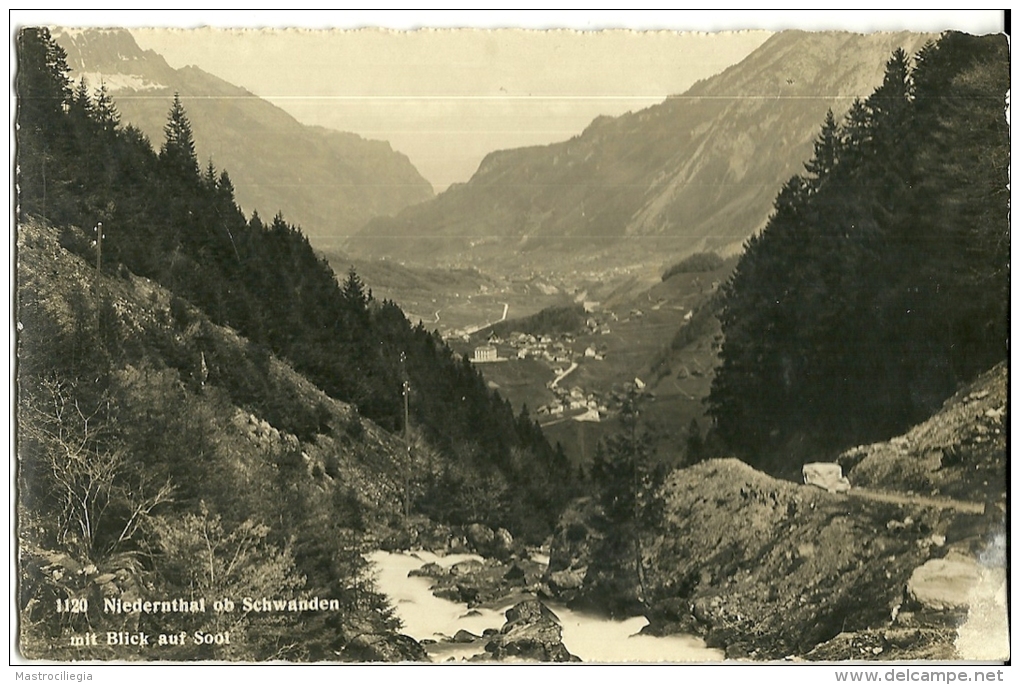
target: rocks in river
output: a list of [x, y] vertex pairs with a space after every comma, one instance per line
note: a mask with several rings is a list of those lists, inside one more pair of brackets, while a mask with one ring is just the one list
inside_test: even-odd
[[465, 528], [463, 537], [468, 548], [476, 553], [502, 561], [508, 561], [514, 553], [520, 551], [520, 545], [516, 545], [512, 534], [504, 528], [498, 528], [494, 530], [480, 523], [472, 523]]
[[460, 629], [453, 635], [452, 642], [460, 644], [468, 644], [480, 639], [480, 636], [474, 634], [464, 629]]
[[562, 643], [562, 630], [556, 615], [538, 600], [530, 599], [519, 603], [507, 610], [506, 614], [507, 622], [497, 635], [492, 636], [485, 649], [492, 659], [501, 661], [508, 660], [523, 660], [547, 662], [562, 662], [581, 661], [577, 657], [571, 654]]
[[559, 619], [550, 609], [540, 602], [536, 600], [525, 600], [508, 609], [505, 614], [507, 621], [500, 633], [506, 633], [514, 624], [531, 624], [543, 621], [551, 621], [559, 626]]
[[464, 576], [473, 574], [478, 572], [485, 568], [484, 562], [473, 559], [469, 559], [455, 564], [449, 568], [449, 575], [454, 576]]
[[493, 529], [478, 521], [462, 526], [452, 526], [436, 523], [424, 517], [413, 517], [399, 530], [393, 531], [378, 543], [380, 548], [386, 551], [397, 551], [417, 549], [424, 549], [439, 555], [475, 553], [485, 557], [505, 561], [524, 553], [525, 548], [523, 544], [515, 540], [512, 534], [504, 528]]
[[446, 576], [448, 572], [445, 568], [434, 562], [430, 562], [417, 569], [413, 569], [408, 572], [408, 577], [421, 577], [438, 578]]
[[811, 650], [804, 658], [808, 661], [841, 661], [857, 659], [872, 661], [936, 660], [941, 661], [951, 661], [960, 658], [952, 647], [956, 634], [955, 628], [928, 626], [907, 628], [882, 628], [851, 632], [842, 632]]
[[430, 563], [410, 572], [409, 576], [429, 577], [435, 580], [431, 590], [437, 597], [465, 603], [471, 606], [498, 601], [523, 592], [537, 593], [545, 566], [528, 559], [517, 559], [508, 563], [492, 559], [485, 560], [469, 559], [447, 567], [434, 563]]

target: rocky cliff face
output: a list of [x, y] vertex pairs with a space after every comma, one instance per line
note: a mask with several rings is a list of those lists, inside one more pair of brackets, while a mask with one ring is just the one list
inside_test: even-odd
[[401, 259], [483, 264], [514, 259], [531, 264], [596, 261], [618, 264], [660, 253], [681, 255], [697, 250], [737, 251], [748, 236], [764, 224], [780, 186], [811, 156], [813, 142], [829, 107], [839, 118], [856, 97], [866, 97], [881, 81], [885, 63], [897, 46], [913, 53], [933, 36], [904, 33], [872, 34], [784, 32], [773, 37], [739, 64], [656, 106], [617, 117], [598, 117], [582, 134], [559, 144], [490, 153], [468, 183], [453, 186], [431, 202], [411, 208], [392, 218], [375, 220], [348, 243], [349, 249], [360, 254]]
[[[661, 633], [690, 632], [703, 635], [710, 646], [725, 648], [728, 658], [849, 660], [1009, 658], [1005, 589], [1005, 444], [1002, 427], [1008, 372], [1000, 365], [951, 398], [940, 412], [899, 439], [850, 451], [842, 457], [852, 489], [844, 495], [773, 478], [735, 460], [713, 460], [673, 473], [663, 488], [664, 515], [662, 526], [642, 539], [642, 570], [650, 630]], [[613, 604], [607, 593], [638, 592], [600, 582], [599, 568], [611, 563], [598, 540], [598, 509], [586, 500], [565, 515], [552, 548], [550, 573], [583, 573], [584, 583], [569, 594], [593, 604]]]
[[91, 89], [105, 82], [125, 124], [133, 124], [150, 138], [157, 150], [163, 139], [163, 130], [174, 93], [179, 92], [192, 125], [199, 160], [203, 165], [211, 160], [219, 170], [227, 169], [236, 190], [237, 201], [247, 213], [257, 209], [266, 219], [281, 211], [287, 220], [300, 226], [316, 248], [334, 247], [371, 218], [390, 214], [433, 197], [433, 189], [404, 155], [393, 150], [387, 142], [363, 139], [355, 134], [302, 125], [289, 114], [253, 94], [192, 66], [174, 69], [156, 52], [141, 50], [126, 30], [54, 30], [54, 37], [67, 53], [73, 79], [85, 78]]

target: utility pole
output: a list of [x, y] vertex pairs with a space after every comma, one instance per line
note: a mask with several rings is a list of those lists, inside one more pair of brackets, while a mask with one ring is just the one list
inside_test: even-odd
[[103, 232], [103, 225], [100, 220], [94, 230], [96, 234], [97, 261], [96, 265], [97, 281], [101, 273], [102, 246]]
[[409, 383], [406, 368], [406, 356], [404, 352], [400, 352], [400, 360], [402, 380], [402, 389], [404, 408], [404, 422], [403, 426], [404, 440], [407, 452], [407, 457], [405, 462], [404, 477], [404, 513], [405, 521], [410, 517], [410, 483], [411, 461], [411, 446], [409, 428]]
[[96, 302], [96, 317], [97, 325], [101, 326], [101, 269], [102, 251], [103, 225], [100, 220], [94, 229], [96, 236], [95, 244], [97, 253], [96, 270], [96, 275], [94, 283]]

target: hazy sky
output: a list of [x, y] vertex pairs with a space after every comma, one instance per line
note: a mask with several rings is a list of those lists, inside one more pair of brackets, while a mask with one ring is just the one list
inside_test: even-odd
[[[1002, 13], [985, 11], [953, 12], [867, 12], [507, 11], [205, 12], [192, 10], [175, 12], [14, 11], [13, 22], [130, 27], [141, 47], [158, 51], [174, 68], [192, 64], [271, 101], [305, 123], [322, 125], [388, 141], [407, 156], [438, 191], [453, 182], [466, 181], [488, 151], [564, 140], [579, 133], [597, 114], [616, 114], [647, 107], [744, 58], [774, 31], [784, 28], [878, 30], [962, 28], [974, 32], [1000, 29]], [[527, 27], [528, 31], [441, 30], [445, 27]], [[381, 27], [395, 30], [327, 31], [322, 28]], [[569, 26], [582, 31], [536, 30]], [[154, 26], [178, 29], [142, 30]]]
[[767, 31], [703, 33], [601, 31], [596, 32], [515, 30], [423, 30], [408, 32], [373, 30], [134, 30], [139, 46], [161, 53], [174, 68], [193, 64], [275, 103], [304, 123], [316, 124], [389, 141], [395, 149], [407, 154], [422, 174], [440, 191], [452, 182], [466, 181], [488, 151], [565, 140], [578, 133], [598, 114], [616, 115], [649, 106], [741, 60], [771, 34]]

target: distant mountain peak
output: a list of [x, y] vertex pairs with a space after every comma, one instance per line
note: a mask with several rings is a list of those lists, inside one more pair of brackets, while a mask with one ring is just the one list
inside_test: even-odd
[[615, 117], [598, 116], [576, 137], [550, 145], [498, 151], [488, 154], [468, 183], [452, 187], [432, 201], [406, 209], [395, 217], [375, 219], [349, 241], [346, 248], [357, 257], [388, 257], [413, 263], [562, 269], [571, 264], [618, 266], [652, 260], [665, 263], [696, 251], [738, 252], [746, 239], [765, 224], [777, 192], [811, 155], [813, 141], [829, 108], [841, 117], [856, 97], [867, 97], [880, 82], [892, 50], [903, 46], [911, 55], [936, 35], [901, 32], [868, 34], [798, 31], [775, 34], [741, 62], [654, 106]]
[[302, 125], [289, 114], [252, 93], [191, 65], [174, 70], [158, 52], [142, 50], [128, 30], [116, 28], [56, 28], [50, 32], [66, 53], [73, 80], [84, 77], [92, 90], [104, 83], [113, 98], [125, 124], [134, 124], [158, 147], [163, 138], [163, 128], [174, 93], [179, 93], [192, 124], [198, 156], [203, 165], [209, 160], [229, 172], [239, 204], [249, 213], [256, 208], [264, 217], [282, 212], [288, 221], [300, 225], [315, 246], [324, 249], [336, 247], [350, 234], [374, 217], [393, 214], [407, 206], [432, 198], [434, 190], [403, 154], [394, 151], [388, 142], [369, 140], [355, 134]]

